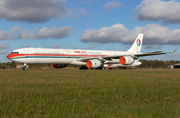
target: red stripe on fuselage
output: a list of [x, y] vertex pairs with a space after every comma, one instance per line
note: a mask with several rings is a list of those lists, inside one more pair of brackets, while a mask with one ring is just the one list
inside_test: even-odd
[[10, 54], [7, 56], [8, 58], [9, 59], [22, 56], [53, 56], [51, 57], [56, 56], [65, 56], [70, 57], [68, 56], [75, 57], [104, 57], [109, 55], [75, 55], [61, 54]]

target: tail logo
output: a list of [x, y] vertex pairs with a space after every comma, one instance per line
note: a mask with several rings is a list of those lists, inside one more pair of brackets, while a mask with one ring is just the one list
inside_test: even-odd
[[138, 47], [139, 45], [140, 47], [141, 43], [140, 38], [139, 40], [138, 38], [136, 42]]

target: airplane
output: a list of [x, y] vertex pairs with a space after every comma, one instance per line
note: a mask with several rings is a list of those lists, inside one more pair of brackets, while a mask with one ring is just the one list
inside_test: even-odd
[[158, 55], [170, 53], [174, 53], [177, 49], [174, 50], [170, 52], [165, 52], [159, 51], [143, 53], [141, 51], [142, 44], [143, 38], [143, 34], [140, 33], [137, 37], [130, 49], [125, 52], [126, 51], [110, 51], [94, 50], [90, 50], [70, 49], [60, 49], [40, 48], [23, 48], [12, 51], [12, 53], [8, 54], [7, 58], [13, 61], [24, 64], [23, 65], [23, 70], [27, 70], [27, 64], [51, 64], [56, 68], [63, 68], [67, 66], [68, 65], [76, 65], [81, 66], [80, 69], [91, 69], [91, 68], [95, 69], [99, 68], [100, 69], [110, 69], [114, 67], [125, 68], [129, 66], [133, 67], [138, 66], [142, 64], [138, 59], [140, 57], [145, 56]]

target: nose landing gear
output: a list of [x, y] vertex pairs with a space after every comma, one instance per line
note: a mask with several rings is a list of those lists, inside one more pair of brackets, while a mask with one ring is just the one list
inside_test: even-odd
[[23, 66], [24, 67], [21, 69], [26, 71], [28, 67], [26, 63], [24, 63]]

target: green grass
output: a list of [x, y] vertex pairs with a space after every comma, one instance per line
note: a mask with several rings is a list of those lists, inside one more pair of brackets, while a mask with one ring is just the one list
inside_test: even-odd
[[54, 118], [59, 117], [64, 118], [68, 117], [77, 118], [89, 118], [93, 117], [98, 118], [118, 118], [116, 117], [125, 118], [150, 118], [155, 117], [172, 118], [176, 118], [180, 117], [180, 70], [158, 69], [154, 70], [58, 70], [54, 69], [50, 70], [40, 70], [30, 70], [26, 71], [18, 70], [0, 70], [0, 117], [11, 118], [17, 117], [28, 118], [32, 117], [41, 118]]

